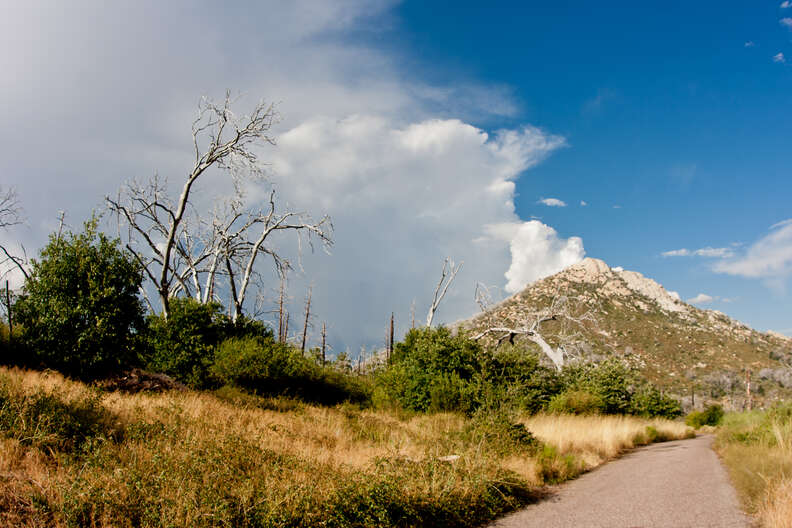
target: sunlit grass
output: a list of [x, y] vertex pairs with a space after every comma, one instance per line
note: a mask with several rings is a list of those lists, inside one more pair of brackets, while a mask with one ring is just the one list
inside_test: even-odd
[[563, 454], [570, 454], [582, 459], [586, 470], [593, 468], [629, 449], [656, 441], [693, 437], [693, 430], [680, 422], [659, 419], [648, 420], [630, 416], [597, 415], [587, 416], [544, 414], [527, 417], [522, 423], [541, 440], [554, 446]]
[[717, 434], [716, 447], [729, 470], [730, 476], [747, 511], [756, 514], [763, 526], [774, 528], [792, 528], [792, 405], [786, 404], [769, 411], [757, 411], [727, 414]]
[[[229, 388], [214, 393], [189, 391], [148, 394], [103, 393], [54, 373], [0, 369], [0, 458], [0, 526], [368, 526], [417, 525], [476, 526], [529, 502], [536, 486], [569, 478], [631, 447], [662, 436], [681, 437], [686, 432], [675, 423], [613, 417], [537, 416], [524, 421], [545, 446], [514, 439], [513, 432], [450, 413], [404, 416], [395, 411], [367, 409], [347, 405], [320, 407], [285, 398], [257, 398]], [[63, 441], [75, 423], [85, 426], [80, 444]], [[67, 413], [66, 422], [52, 413]]]

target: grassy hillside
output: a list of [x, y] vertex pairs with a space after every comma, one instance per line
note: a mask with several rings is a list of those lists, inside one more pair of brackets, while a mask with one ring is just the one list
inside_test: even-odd
[[[758, 332], [718, 312], [703, 310], [679, 301], [658, 284], [635, 273], [609, 269], [602, 261], [587, 259], [580, 264], [533, 284], [484, 313], [458, 325], [476, 332], [495, 325], [520, 326], [530, 319], [530, 314], [547, 307], [560, 295], [569, 296], [569, 312], [576, 317], [587, 312], [594, 318], [579, 325], [570, 325], [562, 318], [542, 324], [544, 338], [554, 347], [564, 343], [571, 356], [595, 361], [607, 357], [618, 357], [637, 367], [648, 380], [688, 401], [692, 391], [702, 398], [720, 401], [730, 408], [742, 408], [745, 397], [745, 370], [751, 369], [755, 401], [768, 403], [792, 395], [792, 340], [776, 334]], [[562, 337], [564, 333], [573, 335], [571, 339]], [[536, 346], [526, 341], [526, 346]]]
[[174, 391], [160, 394], [105, 393], [53, 374], [0, 368], [0, 526], [477, 526], [531, 501], [540, 485], [570, 478], [638, 444], [687, 436], [691, 431], [679, 423], [626, 417], [526, 417], [524, 429], [494, 414], [472, 418], [446, 413], [410, 416], [388, 411], [362, 409], [352, 406], [319, 407], [284, 398], [258, 398], [229, 388], [213, 392]]

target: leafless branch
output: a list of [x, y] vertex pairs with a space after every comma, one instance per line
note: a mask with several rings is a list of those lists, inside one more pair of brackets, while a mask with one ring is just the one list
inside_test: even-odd
[[[565, 363], [565, 353], [567, 345], [580, 340], [582, 336], [580, 329], [586, 324], [596, 324], [597, 320], [593, 313], [587, 309], [579, 314], [573, 307], [569, 297], [556, 293], [548, 307], [537, 312], [524, 314], [521, 324], [514, 327], [498, 326], [491, 326], [473, 337], [474, 340], [479, 340], [489, 335], [497, 336], [496, 341], [496, 346], [500, 345], [506, 340], [513, 344], [517, 338], [522, 336], [539, 346], [542, 351], [553, 363], [557, 370], [561, 370]], [[561, 330], [555, 335], [555, 339], [560, 343], [555, 349], [547, 342], [542, 332], [542, 325], [551, 321], [561, 321]]]
[[453, 261], [448, 258], [446, 258], [443, 265], [440, 281], [435, 289], [432, 302], [427, 317], [426, 327], [431, 327], [432, 322], [439, 305], [458, 272], [461, 268], [463, 264], [461, 261], [456, 267]]

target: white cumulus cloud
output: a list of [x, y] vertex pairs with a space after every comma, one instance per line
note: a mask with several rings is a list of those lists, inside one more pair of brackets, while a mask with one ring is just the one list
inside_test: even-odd
[[565, 207], [568, 205], [564, 201], [554, 198], [541, 198], [538, 202], [550, 207]]
[[785, 17], [781, 19], [780, 18], [779, 23], [782, 25], [788, 28], [792, 29], [792, 18], [790, 17]]
[[505, 288], [507, 292], [512, 293], [519, 291], [532, 282], [560, 271], [567, 267], [580, 261], [586, 256], [582, 241], [579, 237], [561, 238], [553, 228], [535, 220], [525, 222], [515, 222], [490, 225], [487, 230], [498, 239], [510, 241], [511, 264], [505, 275], [508, 280]]
[[711, 296], [704, 293], [700, 293], [694, 297], [687, 300], [688, 304], [708, 304], [714, 302], [715, 298]]
[[331, 215], [336, 232], [332, 257], [305, 260], [306, 277], [314, 282], [316, 313], [333, 314], [334, 329], [345, 334], [363, 333], [376, 339], [381, 335], [383, 317], [395, 310], [404, 322], [413, 299], [419, 313], [424, 311], [445, 256], [465, 264], [438, 313], [440, 321], [453, 321], [475, 312], [470, 285], [478, 281], [488, 284], [503, 284], [505, 274], [508, 290], [577, 261], [582, 254], [581, 239], [559, 240], [552, 228], [535, 221], [522, 223], [514, 211], [515, 183], [520, 174], [564, 144], [563, 139], [530, 126], [491, 134], [458, 120], [431, 119], [399, 126], [383, 116], [356, 115], [341, 119], [316, 117], [282, 134], [272, 156], [274, 179], [282, 185], [291, 202]]
[[784, 53], [780, 52], [775, 55], [772, 57], [773, 62], [780, 63], [785, 63], [785, 58]]

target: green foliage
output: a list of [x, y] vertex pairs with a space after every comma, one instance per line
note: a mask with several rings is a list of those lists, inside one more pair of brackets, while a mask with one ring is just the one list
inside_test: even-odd
[[724, 416], [724, 412], [721, 406], [716, 404], [707, 406], [703, 411], [694, 411], [688, 414], [685, 419], [686, 425], [696, 428], [699, 428], [705, 425], [716, 426], [720, 424]]
[[32, 271], [24, 286], [24, 293], [14, 306], [15, 319], [23, 328], [22, 342], [37, 361], [45, 367], [56, 369], [70, 375], [88, 377], [104, 374], [135, 362], [135, 346], [137, 333], [143, 326], [143, 309], [138, 294], [142, 279], [142, 269], [131, 255], [119, 248], [119, 240], [111, 240], [97, 230], [97, 219], [85, 223], [84, 231], [80, 234], [68, 233], [61, 237], [51, 235], [48, 245], [41, 251], [40, 259], [32, 261]]
[[428, 411], [457, 410], [468, 412], [472, 410], [476, 394], [478, 389], [474, 380], [475, 375], [481, 370], [479, 360], [482, 350], [478, 344], [462, 335], [453, 336], [448, 329], [443, 327], [414, 329], [409, 331], [404, 341], [396, 344], [389, 368], [379, 376], [378, 383], [386, 398], [406, 409], [423, 412]]
[[81, 396], [68, 399], [56, 394], [40, 389], [30, 394], [25, 393], [20, 387], [15, 386], [3, 376], [0, 380], [0, 434], [16, 439], [25, 445], [31, 445], [36, 447], [70, 453], [76, 452], [87, 443], [98, 438], [106, 438], [114, 432], [110, 413], [102, 406], [97, 395]]
[[478, 376], [479, 389], [478, 404], [491, 408], [507, 404], [519, 409], [534, 413], [538, 412], [546, 407], [552, 398], [562, 390], [561, 383], [555, 371], [541, 365], [538, 356], [532, 351], [510, 345], [504, 345], [493, 350], [484, 352], [480, 360], [481, 370]]
[[599, 414], [605, 411], [605, 404], [600, 396], [583, 390], [568, 390], [559, 394], [552, 398], [548, 405], [548, 411], [556, 413], [579, 414]]
[[213, 363], [210, 368], [211, 378], [219, 383], [241, 387], [261, 395], [290, 395], [316, 403], [332, 404], [348, 401], [362, 403], [370, 400], [370, 391], [365, 382], [358, 377], [346, 372], [320, 366], [310, 359], [302, 356], [299, 351], [288, 345], [275, 342], [270, 336], [265, 338], [253, 337], [229, 338], [222, 342], [216, 350]]
[[167, 374], [195, 388], [203, 387], [206, 383], [208, 370], [213, 360], [215, 347], [220, 341], [229, 323], [226, 316], [221, 313], [222, 307], [216, 303], [203, 304], [191, 298], [175, 298], [170, 300], [170, 313], [167, 319], [162, 315], [151, 315], [148, 320], [148, 355], [146, 363], [147, 369]]
[[644, 385], [632, 395], [631, 404], [631, 413], [637, 415], [648, 417], [660, 417], [670, 419], [674, 419], [682, 415], [682, 410], [680, 402], [673, 398], [666, 396], [656, 388], [650, 385]]
[[602, 412], [608, 414], [628, 414], [631, 409], [632, 389], [639, 383], [637, 373], [615, 358], [595, 365], [577, 363], [565, 367], [561, 375], [563, 383], [567, 390], [579, 390], [588, 392], [602, 400]]

